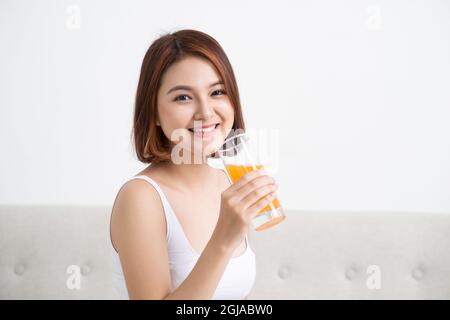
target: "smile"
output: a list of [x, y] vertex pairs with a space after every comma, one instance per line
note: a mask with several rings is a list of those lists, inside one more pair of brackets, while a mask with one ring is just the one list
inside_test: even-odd
[[195, 137], [208, 138], [214, 136], [217, 131], [217, 127], [218, 128], [220, 124], [218, 123], [209, 127], [203, 128], [189, 128], [188, 130], [192, 132], [192, 133]]

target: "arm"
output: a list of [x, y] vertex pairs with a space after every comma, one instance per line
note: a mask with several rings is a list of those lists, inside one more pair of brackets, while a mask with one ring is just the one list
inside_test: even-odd
[[170, 274], [168, 260], [165, 219], [162, 204], [158, 194], [154, 188], [146, 182], [141, 180], [131, 180], [121, 188], [114, 204], [111, 225], [111, 231], [115, 247], [118, 251], [130, 299], [211, 299], [231, 257], [232, 251], [226, 247], [220, 245], [216, 238], [214, 233], [188, 277], [184, 280], [176, 290], [170, 293]]
[[206, 300], [212, 298], [221, 278], [232, 255], [232, 251], [220, 246], [214, 239], [214, 234], [200, 256], [196, 264], [187, 278], [182, 282], [178, 288], [174, 290], [171, 294], [164, 298], [168, 300], [180, 300], [187, 299], [191, 300], [200, 299]]

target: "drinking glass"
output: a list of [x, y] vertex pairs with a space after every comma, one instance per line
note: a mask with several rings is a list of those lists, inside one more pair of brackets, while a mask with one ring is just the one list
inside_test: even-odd
[[[217, 152], [221, 159], [231, 184], [235, 182], [247, 173], [252, 171], [266, 169], [263, 159], [259, 156], [261, 153], [257, 152], [255, 139], [246, 133], [241, 133], [232, 136], [226, 139], [221, 147]], [[252, 223], [253, 226], [256, 231], [260, 231], [265, 230], [278, 224], [286, 218], [283, 208], [281, 206], [277, 194], [273, 201], [257, 213], [259, 214], [253, 218]]]

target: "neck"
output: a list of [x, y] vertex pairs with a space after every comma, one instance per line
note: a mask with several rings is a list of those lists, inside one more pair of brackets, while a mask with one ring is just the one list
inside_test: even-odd
[[210, 167], [206, 162], [199, 164], [175, 164], [171, 161], [166, 161], [163, 165], [169, 174], [174, 179], [173, 182], [177, 187], [181, 187], [188, 190], [202, 190], [210, 188], [211, 184], [206, 182], [211, 181], [215, 181], [216, 177], [214, 168]]

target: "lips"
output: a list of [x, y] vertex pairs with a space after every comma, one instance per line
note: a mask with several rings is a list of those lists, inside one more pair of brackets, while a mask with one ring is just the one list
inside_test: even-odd
[[216, 129], [219, 127], [220, 123], [218, 123], [216, 124], [208, 127], [202, 128], [189, 128], [189, 132], [190, 130], [194, 136], [197, 137], [204, 139], [210, 139], [215, 135], [218, 130]]
[[193, 128], [189, 128], [188, 130], [192, 131], [190, 132], [208, 133], [213, 131], [218, 127], [219, 123], [214, 124], [209, 126], [207, 126], [200, 128], [201, 127]]

